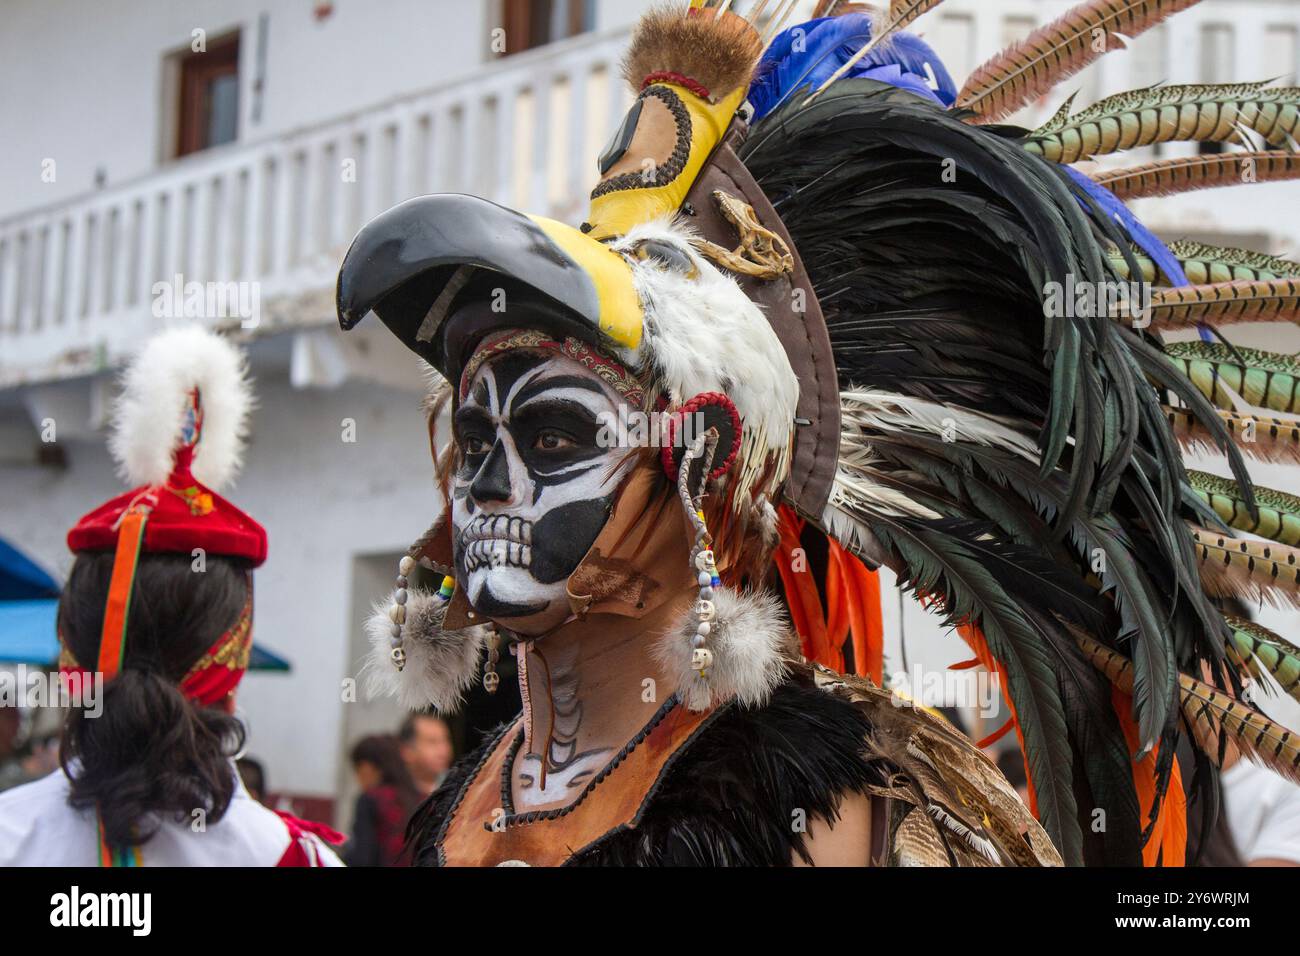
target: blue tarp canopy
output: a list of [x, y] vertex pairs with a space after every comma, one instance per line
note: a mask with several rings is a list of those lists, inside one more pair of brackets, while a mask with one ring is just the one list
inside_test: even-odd
[[53, 578], [23, 554], [0, 537], [0, 601], [18, 601], [58, 597], [60, 588]]
[[[52, 667], [57, 661], [59, 652], [56, 621], [59, 587], [54, 579], [28, 558], [0, 538], [0, 664], [27, 664]], [[250, 659], [250, 670], [288, 672], [291, 668], [288, 661], [254, 644]]]
[[56, 630], [57, 599], [19, 600], [0, 601], [0, 663], [20, 663], [46, 665], [57, 661], [59, 651]]

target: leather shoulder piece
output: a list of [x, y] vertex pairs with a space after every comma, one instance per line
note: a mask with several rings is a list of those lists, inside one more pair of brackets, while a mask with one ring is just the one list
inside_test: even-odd
[[837, 674], [823, 667], [802, 662], [790, 666], [825, 692], [851, 703], [869, 719], [871, 730], [867, 739], [871, 755], [893, 768], [887, 783], [871, 792], [889, 802], [889, 831], [888, 866], [1061, 866], [1061, 854], [993, 762], [956, 728], [865, 680]]

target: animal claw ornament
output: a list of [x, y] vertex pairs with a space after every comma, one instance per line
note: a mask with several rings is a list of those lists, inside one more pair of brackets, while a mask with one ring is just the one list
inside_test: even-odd
[[487, 656], [485, 661], [482, 682], [484, 689], [490, 694], [495, 694], [499, 686], [500, 678], [496, 671], [496, 665], [499, 659], [499, 651], [501, 639], [499, 631], [494, 627], [488, 642]]
[[718, 265], [734, 273], [769, 281], [794, 273], [793, 256], [788, 245], [782, 237], [759, 222], [752, 206], [722, 190], [714, 190], [712, 196], [724, 218], [736, 227], [740, 243], [736, 249], [730, 250], [705, 239], [696, 240], [695, 246], [704, 255]]

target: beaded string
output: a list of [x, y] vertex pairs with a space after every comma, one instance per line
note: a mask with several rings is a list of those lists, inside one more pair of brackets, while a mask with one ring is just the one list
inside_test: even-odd
[[[389, 616], [392, 626], [390, 632], [391, 659], [399, 672], [403, 670], [406, 660], [406, 655], [403, 644], [403, 629], [407, 619], [407, 611], [409, 576], [416, 566], [416, 560], [408, 554], [400, 558], [394, 596], [394, 602], [389, 611]], [[451, 575], [445, 575], [437, 595], [443, 602], [448, 601], [454, 593], [455, 581]]]
[[[692, 565], [697, 572], [698, 600], [695, 605], [696, 632], [692, 639], [692, 667], [702, 679], [707, 680], [713, 661], [713, 654], [707, 644], [717, 615], [713, 601], [714, 589], [721, 586], [711, 545], [713, 540], [707, 528], [702, 506], [702, 499], [719, 438], [717, 428], [710, 428], [693, 442], [684, 452], [678, 475], [678, 493], [695, 534], [690, 557]], [[699, 494], [692, 495], [689, 485], [691, 464], [702, 456], [704, 460]]]

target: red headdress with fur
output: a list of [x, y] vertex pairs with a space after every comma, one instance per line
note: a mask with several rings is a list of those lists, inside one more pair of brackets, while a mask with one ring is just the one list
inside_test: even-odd
[[[68, 547], [75, 552], [113, 551], [116, 555], [104, 620], [97, 668], [107, 681], [120, 669], [124, 648], [126, 624], [137, 562], [141, 553], [195, 553], [246, 559], [256, 568], [267, 556], [267, 534], [261, 525], [213, 490], [231, 481], [240, 464], [252, 397], [242, 353], [216, 334], [193, 327], [169, 330], [150, 340], [125, 372], [121, 397], [115, 411], [110, 447], [122, 475], [135, 487], [90, 511], [68, 532]], [[242, 619], [237, 629], [246, 643], [248, 628]]]

